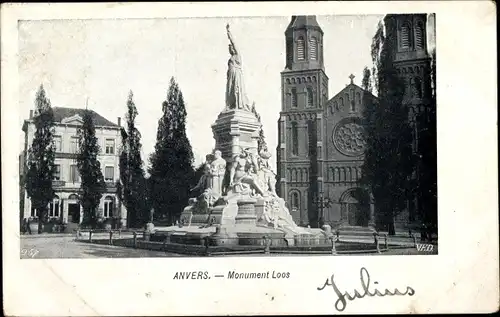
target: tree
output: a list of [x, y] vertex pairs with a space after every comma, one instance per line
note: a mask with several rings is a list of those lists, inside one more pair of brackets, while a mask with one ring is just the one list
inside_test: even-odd
[[431, 94], [429, 107], [419, 113], [418, 120], [418, 124], [420, 132], [419, 139], [419, 157], [420, 159], [418, 167], [418, 185], [416, 189], [417, 197], [419, 204], [420, 219], [425, 226], [423, 231], [422, 237], [426, 237], [428, 233], [437, 233], [437, 137], [436, 114], [436, 60], [435, 51], [431, 51], [431, 72], [430, 76], [431, 82]]
[[[372, 50], [374, 85], [378, 95], [378, 99], [364, 98], [363, 124], [366, 132], [366, 146], [364, 162], [362, 168], [362, 174], [361, 183], [370, 188], [376, 204], [379, 217], [379, 224], [386, 228], [391, 235], [395, 234], [394, 217], [405, 208], [413, 188], [412, 174], [415, 166], [415, 158], [412, 148], [412, 129], [409, 118], [409, 108], [404, 100], [405, 84], [399, 77], [392, 63], [390, 41], [384, 38], [383, 27], [380, 23], [378, 29], [373, 39]], [[368, 92], [370, 80], [369, 72], [365, 68], [364, 75], [368, 78], [363, 78], [365, 96], [368, 96]]]
[[126, 130], [122, 128], [122, 150], [120, 154], [119, 164], [120, 168], [120, 180], [119, 195], [120, 199], [127, 209], [128, 227], [140, 227], [149, 221], [148, 202], [148, 188], [143, 167], [143, 161], [141, 157], [141, 135], [135, 124], [135, 120], [138, 114], [137, 109], [133, 100], [133, 92], [130, 90], [127, 102], [126, 126]]
[[89, 110], [85, 110], [83, 116], [83, 124], [78, 128], [77, 133], [79, 145], [77, 156], [77, 164], [81, 179], [81, 187], [80, 204], [82, 205], [84, 213], [82, 223], [82, 225], [87, 226], [96, 227], [98, 215], [97, 210], [103, 193], [106, 187], [102, 173], [100, 163], [97, 157], [100, 151], [97, 138], [95, 134], [95, 129], [92, 112]]
[[37, 210], [39, 222], [38, 232], [41, 233], [47, 217], [48, 205], [54, 197], [54, 191], [52, 185], [54, 170], [54, 161], [55, 155], [54, 140], [54, 116], [50, 101], [46, 95], [43, 85], [41, 85], [36, 95], [35, 106], [35, 115], [33, 119], [35, 127], [34, 139], [31, 146], [28, 151], [27, 173], [25, 183], [27, 194], [31, 201], [33, 207]]
[[251, 109], [252, 113], [254, 113], [258, 120], [258, 121], [261, 125], [260, 129], [259, 129], [258, 148], [258, 153], [260, 153], [262, 151], [268, 151], [267, 143], [266, 143], [263, 129], [262, 125], [261, 118], [260, 114], [257, 113], [255, 105], [253, 104]]
[[194, 182], [193, 159], [193, 154], [191, 146], [186, 134], [186, 112], [183, 95], [178, 85], [172, 77], [168, 91], [167, 98], [162, 105], [163, 114], [158, 123], [157, 138], [155, 148], [155, 152], [151, 155], [150, 160], [151, 165], [149, 169], [151, 186], [151, 193], [152, 205], [157, 212], [168, 216], [172, 222], [182, 211], [187, 204], [189, 196], [189, 191]]

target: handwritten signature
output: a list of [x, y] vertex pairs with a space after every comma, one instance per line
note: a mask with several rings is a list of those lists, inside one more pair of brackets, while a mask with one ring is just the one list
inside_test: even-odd
[[[328, 286], [332, 287], [338, 298], [335, 303], [335, 307], [339, 312], [344, 310], [348, 304], [346, 300], [352, 301], [358, 298], [360, 299], [366, 296], [371, 297], [380, 296], [378, 297], [391, 296], [406, 296], [404, 295], [412, 296], [415, 294], [415, 290], [409, 286], [406, 287], [406, 291], [403, 293], [397, 289], [392, 292], [387, 289], [385, 289], [383, 293], [376, 288], [370, 291], [370, 276], [368, 270], [363, 267], [360, 270], [360, 278], [361, 284], [363, 291], [362, 293], [355, 289], [352, 295], [348, 291], [343, 292], [339, 290], [334, 280], [334, 274], [332, 274], [330, 278], [327, 278], [323, 286], [316, 288], [320, 291], [324, 289]], [[373, 284], [379, 284], [376, 280]]]

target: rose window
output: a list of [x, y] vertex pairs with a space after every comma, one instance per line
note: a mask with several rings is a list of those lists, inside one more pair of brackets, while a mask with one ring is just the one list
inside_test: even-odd
[[340, 152], [346, 155], [351, 156], [357, 156], [363, 154], [365, 149], [366, 141], [364, 135], [364, 130], [362, 126], [356, 122], [357, 120], [350, 119], [346, 121], [340, 122], [335, 129], [333, 133], [333, 140], [336, 147]]

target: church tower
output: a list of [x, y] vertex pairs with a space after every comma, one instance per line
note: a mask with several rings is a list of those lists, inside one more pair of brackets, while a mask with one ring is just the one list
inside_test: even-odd
[[298, 224], [316, 226], [318, 219], [317, 211], [312, 203], [314, 195], [319, 191], [322, 185], [321, 173], [322, 169], [323, 151], [322, 147], [323, 141], [323, 106], [328, 99], [328, 78], [324, 71], [323, 48], [323, 32], [317, 21], [315, 16], [292, 16], [291, 21], [285, 32], [286, 52], [285, 69], [281, 72], [282, 104], [278, 126], [278, 142], [277, 155], [278, 177], [277, 189], [279, 193], [287, 202], [294, 221]]

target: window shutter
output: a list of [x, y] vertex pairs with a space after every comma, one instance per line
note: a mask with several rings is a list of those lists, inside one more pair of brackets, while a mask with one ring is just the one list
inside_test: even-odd
[[410, 46], [410, 28], [408, 24], [406, 23], [402, 25], [401, 32], [401, 47], [404, 48], [409, 48]]
[[309, 46], [310, 58], [312, 60], [316, 60], [318, 59], [317, 50], [317, 41], [316, 37], [311, 37], [309, 41], [310, 47]]
[[423, 23], [419, 22], [415, 30], [415, 46], [420, 49], [424, 47], [423, 38], [424, 29], [422, 24]]
[[297, 59], [300, 60], [304, 60], [305, 56], [305, 42], [303, 37], [299, 37], [297, 41]]
[[312, 88], [307, 88], [307, 107], [313, 107], [313, 93]]

